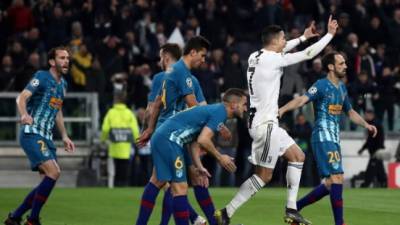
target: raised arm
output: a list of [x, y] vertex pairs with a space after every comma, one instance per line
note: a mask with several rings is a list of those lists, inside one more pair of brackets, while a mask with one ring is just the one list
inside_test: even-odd
[[282, 57], [282, 61], [280, 62], [280, 66], [283, 67], [294, 64], [299, 63], [299, 62], [311, 59], [320, 53], [328, 44], [331, 41], [335, 34], [338, 27], [338, 24], [336, 20], [332, 20], [332, 16], [329, 17], [328, 26], [328, 31], [326, 35], [322, 37], [319, 41], [310, 46], [302, 51], [296, 52], [297, 53], [292, 53], [284, 54]]
[[313, 37], [319, 36], [319, 35], [316, 31], [315, 25], [315, 21], [312, 21], [309, 27], [306, 28], [302, 36], [299, 37], [288, 41], [286, 44], [285, 48], [283, 50], [284, 54], [285, 53], [290, 51], [298, 45]]

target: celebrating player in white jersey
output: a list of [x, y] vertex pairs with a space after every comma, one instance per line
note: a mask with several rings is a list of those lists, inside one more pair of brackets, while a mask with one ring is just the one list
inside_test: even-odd
[[330, 16], [327, 28], [329, 32], [317, 42], [302, 51], [291, 53], [286, 53], [296, 46], [307, 39], [318, 35], [315, 31], [314, 22], [309, 26], [301, 37], [286, 42], [284, 31], [278, 26], [274, 25], [266, 27], [262, 32], [262, 42], [264, 47], [260, 50], [251, 54], [248, 60], [249, 65], [247, 75], [249, 87], [250, 101], [249, 130], [253, 140], [252, 153], [248, 160], [256, 166], [256, 172], [242, 184], [238, 192], [228, 205], [224, 208], [215, 212], [215, 216], [219, 225], [227, 225], [236, 210], [271, 180], [274, 168], [279, 156], [284, 156], [288, 161], [288, 166], [286, 175], [288, 191], [286, 211], [284, 218], [286, 223], [294, 223], [307, 225], [311, 223], [300, 215], [296, 207], [296, 203], [303, 163], [305, 158], [304, 154], [298, 146], [285, 130], [279, 127], [278, 122], [278, 102], [280, 83], [284, 67], [311, 59], [321, 52], [334, 36], [338, 27], [337, 21]]

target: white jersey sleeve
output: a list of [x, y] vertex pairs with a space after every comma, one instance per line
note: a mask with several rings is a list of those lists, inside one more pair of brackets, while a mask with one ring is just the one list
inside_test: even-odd
[[287, 41], [286, 45], [283, 50], [284, 54], [285, 53], [290, 51], [301, 43], [300, 38], [297, 38]]
[[299, 63], [299, 62], [311, 59], [320, 53], [332, 39], [333, 35], [329, 33], [326, 34], [326, 35], [317, 42], [302, 51], [291, 53], [283, 54], [282, 56], [282, 60], [278, 60], [280, 61], [279, 67], [285, 67], [294, 64]]

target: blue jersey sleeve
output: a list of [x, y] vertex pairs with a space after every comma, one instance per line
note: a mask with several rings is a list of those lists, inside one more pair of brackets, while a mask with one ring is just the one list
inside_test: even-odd
[[27, 85], [25, 88], [25, 89], [30, 91], [33, 94], [43, 87], [44, 87], [45, 83], [45, 78], [44, 74], [39, 71], [37, 72], [36, 72], [31, 80]]
[[176, 73], [178, 79], [177, 80], [177, 88], [182, 96], [185, 96], [190, 94], [194, 94], [193, 80], [191, 75], [190, 74], [186, 74], [178, 71]]
[[196, 99], [198, 103], [205, 101], [205, 98], [201, 87], [196, 77], [192, 76], [193, 80], [193, 84], [195, 93]]
[[225, 111], [221, 111], [224, 109], [218, 108], [219, 109], [210, 111], [210, 116], [208, 121], [206, 125], [208, 127], [215, 132], [218, 132], [221, 128], [227, 118]]
[[318, 81], [314, 83], [305, 94], [309, 99], [309, 101], [314, 101], [320, 98], [320, 96], [323, 96], [322, 91], [323, 93], [323, 91], [322, 87], [321, 82]]
[[158, 94], [159, 95], [162, 84], [163, 78], [163, 77], [160, 72], [159, 74], [155, 75], [152, 83], [152, 87], [148, 97], [148, 102], [154, 102], [154, 101]]

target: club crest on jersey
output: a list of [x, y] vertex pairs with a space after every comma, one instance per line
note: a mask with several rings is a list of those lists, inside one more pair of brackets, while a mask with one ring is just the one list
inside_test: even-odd
[[218, 124], [217, 129], [219, 132], [221, 130], [224, 125], [225, 124], [221, 122], [221, 123]]
[[318, 90], [317, 89], [315, 86], [312, 86], [308, 91], [308, 93], [312, 95], [316, 94]]
[[31, 83], [32, 86], [35, 87], [39, 86], [40, 82], [39, 80], [35, 78], [35, 79], [32, 80]]
[[191, 88], [193, 84], [192, 83], [192, 79], [191, 78], [187, 78], [186, 81], [187, 86], [190, 88]]

